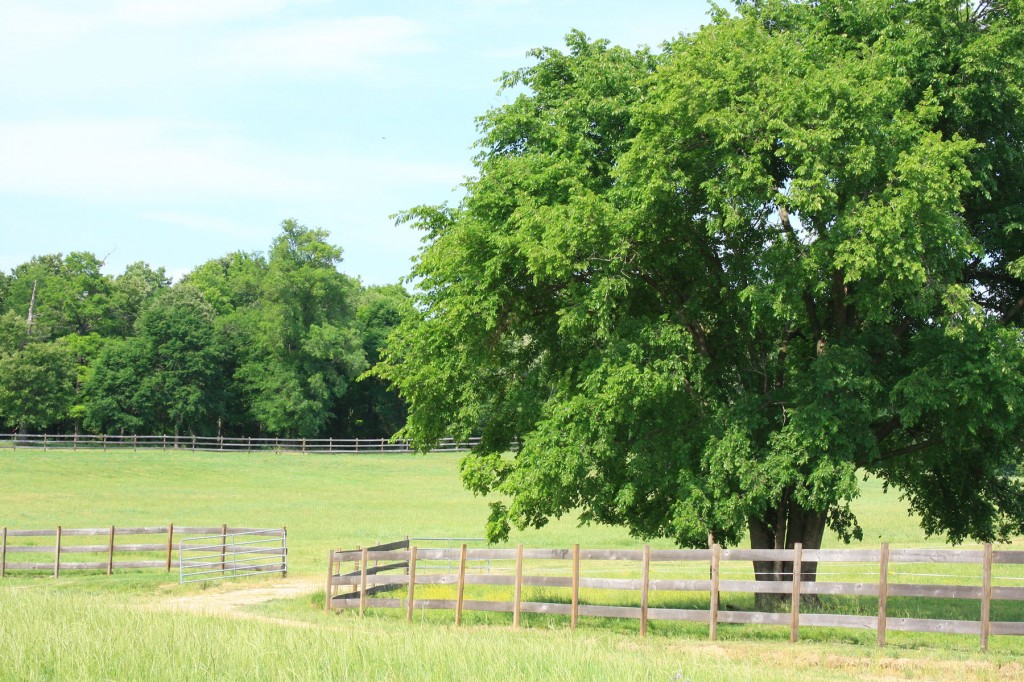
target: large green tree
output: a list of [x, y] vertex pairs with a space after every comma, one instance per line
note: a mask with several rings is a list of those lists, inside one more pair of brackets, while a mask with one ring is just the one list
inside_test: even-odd
[[138, 261], [128, 265], [122, 274], [113, 279], [108, 304], [108, 317], [100, 330], [111, 335], [128, 336], [132, 334], [136, 321], [151, 300], [170, 286], [170, 279], [166, 274], [162, 266], [154, 270], [146, 262]]
[[259, 422], [250, 409], [251, 386], [247, 392], [244, 382], [234, 380], [236, 373], [244, 363], [250, 360], [257, 345], [261, 323], [261, 298], [268, 267], [266, 259], [259, 253], [233, 252], [223, 257], [207, 261], [185, 276], [183, 282], [199, 290], [216, 312], [215, 324], [225, 349], [225, 367], [228, 380], [224, 386], [224, 402], [223, 425], [225, 433], [256, 435], [260, 433]]
[[[370, 438], [387, 438], [399, 431], [406, 422], [406, 405], [385, 380], [372, 374], [365, 374], [351, 385], [339, 403], [339, 422], [337, 432], [347, 437]], [[371, 286], [361, 290], [357, 298], [355, 322], [367, 363], [373, 365], [379, 362], [389, 334], [405, 318], [415, 314], [410, 294], [400, 284], [381, 286]]]
[[[753, 547], [818, 547], [826, 526], [848, 539], [861, 533], [849, 503], [858, 495], [858, 476], [869, 471], [903, 493], [928, 533], [944, 533], [953, 541], [1003, 539], [1023, 531], [1024, 487], [1006, 474], [1020, 458], [1024, 415], [1024, 231], [1024, 12], [1021, 1], [971, 3], [946, 0], [778, 1], [740, 3], [732, 14], [718, 9], [707, 27], [667, 44], [662, 53], [632, 52], [570, 33], [567, 51], [536, 50], [536, 65], [506, 75], [503, 84], [526, 92], [482, 117], [477, 170], [458, 206], [420, 207], [402, 217], [427, 232], [412, 274], [421, 316], [401, 326], [376, 373], [392, 381], [411, 406], [406, 434], [425, 448], [444, 435], [482, 434], [484, 442], [461, 464], [464, 483], [477, 493], [496, 494], [487, 534], [493, 539], [578, 509], [583, 521], [623, 525], [639, 537], [669, 537], [686, 546], [738, 542], [748, 533]], [[785, 566], [760, 565], [761, 578], [783, 575]], [[501, 454], [516, 438], [521, 446], [514, 456]]]
[[286, 220], [270, 251], [266, 273], [260, 280], [260, 298], [253, 310], [258, 314], [258, 322], [246, 355], [235, 375], [243, 385], [251, 413], [268, 432], [288, 436], [310, 437], [323, 434], [334, 415], [334, 405], [346, 392], [351, 381], [367, 367], [354, 320], [354, 301], [359, 283], [336, 270], [342, 255], [341, 249], [329, 243], [326, 230], [305, 227], [292, 220]]
[[154, 423], [152, 398], [142, 389], [142, 382], [149, 376], [153, 368], [151, 344], [144, 338], [134, 336], [112, 340], [105, 344], [91, 365], [88, 378], [82, 389], [82, 408], [76, 411], [76, 416], [81, 416], [85, 428], [94, 433], [147, 433]]
[[23, 347], [7, 354], [0, 353], [0, 416], [10, 428], [15, 428], [24, 433], [34, 429], [45, 429], [65, 419], [74, 399], [74, 362], [71, 352], [62, 340], [51, 342], [30, 342]]
[[195, 288], [183, 283], [154, 298], [138, 318], [135, 336], [111, 341], [102, 347], [86, 379], [84, 391], [85, 404], [83, 410], [87, 428], [98, 431], [125, 430], [135, 433], [140, 432], [211, 435], [217, 433], [219, 419], [222, 413], [225, 382], [222, 345], [214, 324], [213, 309]]
[[13, 269], [4, 303], [6, 309], [15, 311], [27, 319], [31, 311], [33, 330], [39, 335], [54, 339], [74, 333], [87, 334], [95, 331], [106, 332], [110, 327], [110, 297], [113, 279], [100, 273], [103, 263], [94, 254], [86, 252], [73, 252], [65, 256], [54, 254], [35, 257]]

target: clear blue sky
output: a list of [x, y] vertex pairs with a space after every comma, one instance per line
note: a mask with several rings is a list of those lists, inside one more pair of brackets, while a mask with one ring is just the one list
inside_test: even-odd
[[388, 216], [411, 206], [455, 199], [457, 185], [473, 171], [470, 147], [476, 138], [475, 117], [508, 99], [496, 94], [495, 77], [530, 63], [524, 52], [534, 46], [564, 46], [563, 37], [571, 27], [625, 46], [655, 45], [681, 32], [691, 32], [708, 20], [704, 1], [488, 0], [345, 2], [319, 0], [0, 0], [0, 269], [5, 271], [37, 254], [83, 250], [107, 256], [107, 272], [118, 274], [127, 263], [141, 259], [178, 277], [200, 263], [235, 250], [265, 251], [285, 218], [327, 229], [346, 255], [341, 269], [369, 284], [391, 283], [406, 273], [420, 234], [394, 225]]

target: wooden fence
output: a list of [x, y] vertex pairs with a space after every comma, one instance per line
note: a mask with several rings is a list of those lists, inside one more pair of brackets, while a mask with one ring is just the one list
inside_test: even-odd
[[[801, 625], [876, 630], [878, 646], [885, 646], [887, 630], [979, 635], [982, 649], [987, 650], [990, 635], [1024, 635], [1024, 621], [992, 621], [991, 610], [993, 600], [1024, 601], [1024, 586], [993, 586], [993, 566], [1024, 565], [1024, 551], [995, 550], [987, 543], [982, 550], [891, 549], [886, 542], [877, 549], [821, 549], [759, 550], [737, 549], [663, 550], [581, 549], [578, 544], [569, 549], [471, 549], [421, 549], [405, 540], [361, 549], [330, 552], [325, 609], [358, 609], [361, 615], [367, 608], [405, 608], [410, 622], [415, 608], [454, 610], [456, 624], [460, 624], [465, 610], [512, 613], [513, 625], [519, 627], [522, 612], [568, 615], [571, 627], [576, 627], [580, 616], [640, 619], [640, 635], [646, 635], [649, 620], [708, 622], [710, 639], [715, 640], [720, 622], [788, 625], [793, 643], [798, 640]], [[980, 605], [980, 620], [954, 620], [888, 616], [888, 599], [896, 597], [917, 597], [976, 600]], [[906, 565], [972, 564], [981, 572], [981, 585], [899, 583], [890, 579], [901, 575], [896, 567]], [[847, 595], [877, 599], [877, 615], [801, 613], [801, 595]], [[725, 593], [771, 593], [789, 596], [789, 613], [721, 610], [719, 597]], [[788, 581], [723, 580], [728, 562], [792, 562]], [[869, 566], [873, 578], [865, 581], [810, 581], [805, 566], [816, 562], [818, 578], [831, 574], [820, 567], [855, 563]], [[704, 609], [650, 607], [651, 594], [656, 593], [707, 592], [709, 607]], [[581, 602], [580, 589], [632, 591], [639, 594], [639, 606], [620, 606]], [[465, 585], [511, 585], [513, 601], [465, 600]], [[639, 578], [590, 577], [581, 573], [581, 561], [593, 570], [597, 564], [626, 563], [639, 570]], [[558, 603], [523, 600], [523, 587], [569, 588], [569, 599]], [[512, 575], [467, 573], [467, 561], [514, 562]], [[416, 599], [416, 585], [455, 584], [456, 599]], [[525, 575], [524, 560], [546, 560], [569, 566], [561, 575]], [[417, 573], [417, 561], [457, 561], [458, 573]], [[700, 579], [652, 578], [652, 567], [656, 564], [708, 576]], [[371, 598], [373, 594], [405, 587], [405, 597]], [[341, 564], [354, 561], [356, 570], [342, 574]], [[1002, 577], [1002, 581], [1024, 580], [1018, 570], [1015, 576]], [[943, 574], [916, 573], [928, 577], [955, 577]], [[587, 573], [608, 574], [607, 569], [598, 568]]]
[[[278, 438], [177, 436], [170, 435], [34, 434], [2, 433], [0, 437], [0, 448], [49, 450], [56, 449], [76, 451], [95, 450], [137, 451], [143, 449], [170, 451], [252, 453], [257, 452], [293, 452], [331, 454], [354, 453], [404, 453], [412, 451], [408, 440], [341, 438], [299, 439]], [[466, 452], [479, 442], [479, 438], [470, 438], [465, 443], [443, 438], [433, 452]]]
[[[30, 530], [0, 529], [0, 577], [5, 577], [9, 570], [53, 570], [53, 578], [68, 570], [100, 570], [109, 575], [116, 569], [138, 569], [159, 568], [169, 572], [180, 565], [175, 558], [175, 538], [187, 535], [218, 535], [226, 547], [228, 536], [237, 533], [272, 532], [284, 535], [285, 529], [267, 529], [233, 528], [225, 524], [218, 527], [177, 527], [173, 524], [156, 527], [117, 527], [68, 529], [58, 526], [54, 529]], [[85, 542], [98, 537], [105, 539], [102, 544], [83, 544], [81, 539], [73, 540], [69, 538], [88, 538]], [[148, 542], [123, 542], [128, 537], [140, 537]], [[90, 560], [68, 561], [68, 555]], [[45, 544], [36, 544], [40, 538], [49, 539]], [[131, 555], [133, 560], [123, 560], [124, 555]], [[29, 560], [11, 561], [19, 556]], [[268, 571], [282, 570], [279, 566]]]

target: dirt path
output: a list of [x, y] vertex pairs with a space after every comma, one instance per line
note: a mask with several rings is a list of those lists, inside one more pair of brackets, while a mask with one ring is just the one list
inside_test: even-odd
[[251, 619], [304, 627], [309, 627], [308, 623], [260, 615], [247, 610], [247, 607], [278, 599], [296, 598], [316, 592], [321, 587], [318, 581], [307, 578], [289, 578], [256, 586], [225, 582], [197, 593], [179, 596], [168, 596], [152, 604], [151, 608]]

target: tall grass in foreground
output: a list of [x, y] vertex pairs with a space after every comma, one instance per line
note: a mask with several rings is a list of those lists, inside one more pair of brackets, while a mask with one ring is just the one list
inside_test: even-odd
[[933, 652], [852, 650], [832, 645], [801, 645], [797, 648], [757, 643], [670, 641], [660, 638], [645, 639], [597, 630], [522, 630], [397, 623], [385, 619], [323, 616], [307, 627], [256, 620], [207, 617], [110, 604], [108, 599], [86, 596], [72, 598], [47, 590], [0, 587], [0, 680], [197, 679], [208, 680], [457, 680], [691, 680], [753, 679], [771, 681], [887, 679], [902, 678], [1001, 680], [1024, 669], [1007, 655], [944, 654], [941, 660]]

